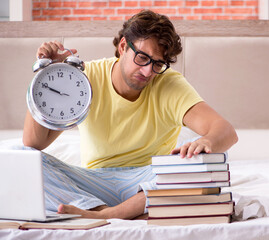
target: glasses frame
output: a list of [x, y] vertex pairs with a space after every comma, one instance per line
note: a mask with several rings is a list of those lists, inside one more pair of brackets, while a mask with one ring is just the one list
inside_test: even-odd
[[[127, 43], [130, 48], [134, 51], [135, 55], [133, 59], [134, 63], [139, 66], [146, 66], [152, 63], [152, 71], [157, 74], [161, 74], [165, 72], [169, 67], [170, 69], [170, 64], [160, 60], [156, 60], [152, 59], [149, 55], [141, 51], [135, 49], [135, 48], [132, 42], [128, 41]], [[145, 64], [138, 64], [135, 60], [135, 59], [138, 54], [142, 54], [148, 57], [149, 59], [149, 61]], [[154, 71], [154, 68], [153, 67], [155, 63], [160, 63], [164, 64], [166, 68], [163, 71], [159, 72]]]

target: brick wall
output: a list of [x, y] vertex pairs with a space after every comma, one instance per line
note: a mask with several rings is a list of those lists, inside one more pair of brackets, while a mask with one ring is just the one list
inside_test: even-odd
[[143, 9], [150, 9], [152, 10], [168, 16], [172, 19], [183, 19], [212, 20], [225, 19], [229, 20], [238, 19], [258, 19], [258, 0], [189, 0], [185, 1], [181, 0], [139, 0], [137, 1], [129, 0], [53, 0], [33, 0], [33, 8], [32, 12], [33, 16], [33, 20], [39, 21], [50, 20], [124, 20]]

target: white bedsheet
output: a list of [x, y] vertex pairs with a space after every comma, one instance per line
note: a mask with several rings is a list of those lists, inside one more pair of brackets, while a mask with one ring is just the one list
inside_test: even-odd
[[264, 160], [259, 160], [233, 161], [229, 162], [230, 166], [231, 180], [231, 187], [222, 189], [227, 190], [233, 192], [233, 198], [235, 202], [235, 212], [234, 216], [233, 216], [235, 220], [246, 220], [252, 218], [269, 216], [269, 158]]
[[98, 228], [87, 230], [8, 230], [10, 229], [0, 230], [0, 239], [10, 240], [25, 239], [53, 240], [66, 239], [70, 239], [83, 240], [88, 239], [101, 240], [105, 239], [114, 240], [169, 240], [225, 240], [269, 240], [269, 217], [266, 218], [260, 218], [241, 222], [237, 222], [229, 224], [203, 225], [181, 226], [170, 226], [166, 227], [156, 226], [151, 226], [147, 225], [145, 220], [138, 220], [134, 221], [128, 220], [110, 219], [111, 224]]
[[[212, 240], [216, 239], [221, 240], [225, 239], [256, 240], [269, 240], [269, 156], [262, 158], [251, 158], [229, 159], [232, 186], [222, 191], [232, 191], [235, 204], [235, 212], [232, 224], [203, 225], [181, 226], [171, 226], [167, 227], [147, 225], [146, 221], [142, 220], [131, 221], [115, 219], [111, 219], [111, 224], [98, 228], [84, 231], [78, 230], [14, 230], [6, 229], [0, 231], [0, 239], [50, 239], [54, 240], [65, 239], [109, 239], [114, 240], [149, 239], [189, 239], [187, 240], [198, 239]], [[77, 164], [79, 157], [79, 139], [76, 134], [72, 136], [65, 136], [61, 139], [59, 139], [57, 144], [49, 147], [46, 151], [70, 163], [70, 159], [75, 159], [74, 164]], [[16, 138], [3, 141], [0, 141], [0, 148], [12, 148], [21, 145], [21, 139]], [[232, 156], [239, 156], [239, 152]], [[246, 153], [244, 148], [244, 155]]]

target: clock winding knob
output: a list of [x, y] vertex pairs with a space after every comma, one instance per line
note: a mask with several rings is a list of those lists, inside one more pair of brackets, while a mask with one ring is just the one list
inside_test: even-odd
[[32, 68], [33, 72], [36, 72], [46, 67], [52, 63], [52, 60], [48, 58], [38, 58], [38, 60], [33, 64]]
[[79, 59], [79, 57], [74, 55], [72, 51], [69, 49], [65, 48], [65, 50], [69, 51], [71, 54], [72, 55], [68, 57], [64, 60], [64, 64], [65, 63], [69, 64], [81, 70], [82, 71], [84, 71], [84, 63], [83, 61]]

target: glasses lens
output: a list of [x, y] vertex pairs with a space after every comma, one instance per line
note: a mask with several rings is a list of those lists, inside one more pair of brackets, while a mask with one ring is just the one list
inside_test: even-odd
[[153, 71], [157, 73], [161, 73], [166, 70], [167, 67], [166, 64], [162, 63], [164, 62], [157, 61], [155, 63], [154, 61], [153, 67]]
[[146, 55], [142, 53], [137, 53], [134, 60], [135, 60], [135, 63], [141, 66], [142, 66], [146, 65], [150, 63], [150, 58]]

